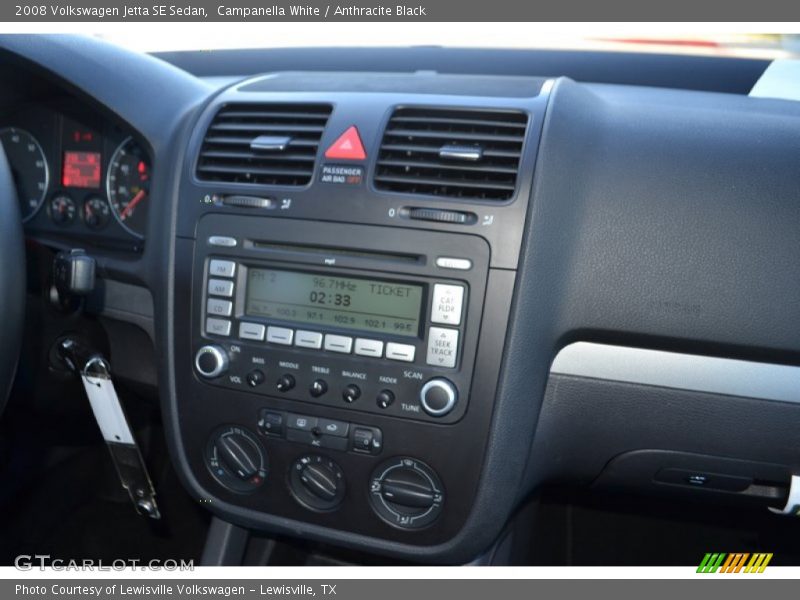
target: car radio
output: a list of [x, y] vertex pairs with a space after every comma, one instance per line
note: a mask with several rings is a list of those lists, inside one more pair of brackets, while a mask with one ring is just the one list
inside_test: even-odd
[[[486, 243], [476, 236], [455, 236], [432, 232], [414, 232], [350, 225], [295, 223], [289, 237], [278, 219], [257, 224], [243, 217], [208, 215], [200, 225], [194, 275], [194, 369], [199, 378], [215, 386], [305, 402], [425, 421], [455, 422], [466, 410], [489, 259]], [[316, 231], [298, 232], [302, 227]]]

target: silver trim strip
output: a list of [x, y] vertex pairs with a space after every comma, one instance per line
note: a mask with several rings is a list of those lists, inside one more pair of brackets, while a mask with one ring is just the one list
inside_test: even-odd
[[567, 346], [558, 353], [551, 366], [551, 374], [575, 376], [717, 394], [794, 403], [800, 403], [800, 367], [643, 349], [584, 342], [578, 342]]

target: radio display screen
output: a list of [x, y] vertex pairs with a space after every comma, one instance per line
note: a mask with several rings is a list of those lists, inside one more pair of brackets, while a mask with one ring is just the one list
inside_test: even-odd
[[418, 336], [424, 286], [357, 278], [349, 278], [269, 269], [249, 268], [247, 272], [247, 283], [245, 309], [246, 315], [292, 321], [299, 323], [335, 326], [377, 333], [411, 336]]

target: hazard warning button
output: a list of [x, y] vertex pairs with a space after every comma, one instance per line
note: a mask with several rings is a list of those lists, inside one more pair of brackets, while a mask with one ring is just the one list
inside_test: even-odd
[[351, 126], [326, 150], [325, 157], [331, 159], [362, 160], [366, 159], [366, 154], [356, 126]]

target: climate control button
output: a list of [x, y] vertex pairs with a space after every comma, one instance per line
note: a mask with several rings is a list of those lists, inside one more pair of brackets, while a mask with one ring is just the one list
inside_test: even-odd
[[225, 350], [219, 346], [213, 345], [207, 345], [199, 349], [195, 357], [195, 367], [199, 374], [204, 377], [210, 379], [217, 378], [227, 371], [229, 364], [228, 356]]
[[458, 393], [454, 384], [445, 378], [435, 378], [428, 381], [422, 388], [420, 392], [420, 402], [424, 410], [431, 416], [440, 417], [445, 415], [452, 411], [458, 400]]

